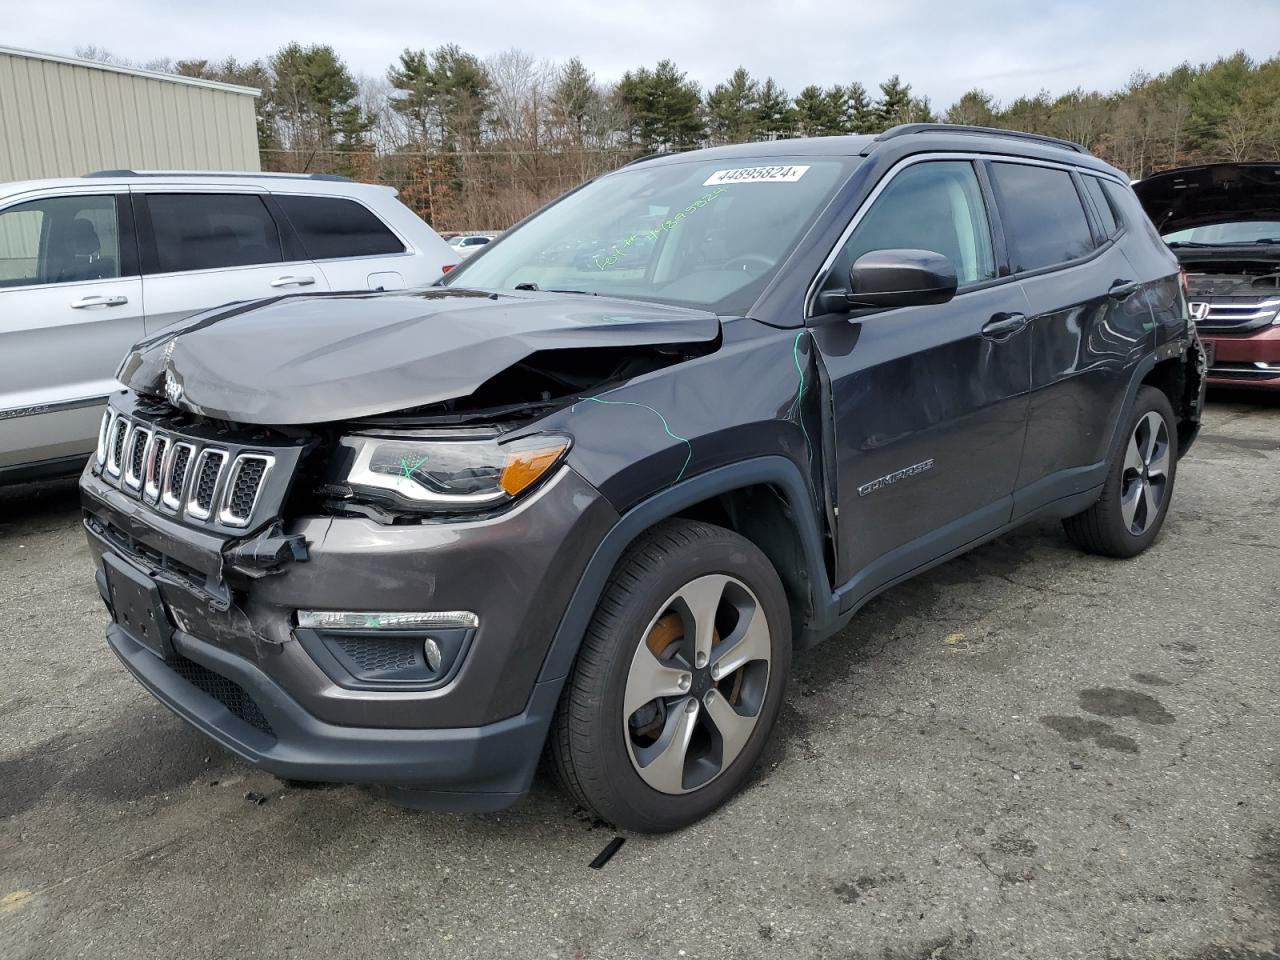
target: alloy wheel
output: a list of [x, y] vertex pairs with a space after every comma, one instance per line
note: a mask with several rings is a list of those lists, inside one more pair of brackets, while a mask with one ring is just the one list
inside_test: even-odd
[[714, 574], [693, 579], [669, 598], [651, 620], [634, 655], [625, 685], [622, 721], [630, 758], [637, 773], [652, 788], [666, 794], [684, 794], [705, 786], [726, 770], [743, 750], [757, 724], [768, 686], [771, 660], [771, 638], [766, 616], [755, 594], [741, 581], [728, 575]]
[[1152, 410], [1141, 418], [1135, 427], [1128, 444], [1121, 481], [1121, 512], [1126, 527], [1133, 536], [1141, 536], [1159, 516], [1168, 492], [1168, 474], [1171, 452], [1169, 432], [1164, 417]]

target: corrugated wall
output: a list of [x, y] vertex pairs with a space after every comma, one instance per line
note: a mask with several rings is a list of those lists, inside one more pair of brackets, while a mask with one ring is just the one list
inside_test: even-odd
[[254, 99], [251, 95], [66, 63], [29, 58], [0, 52], [0, 181], [76, 176], [98, 169], [260, 170]]

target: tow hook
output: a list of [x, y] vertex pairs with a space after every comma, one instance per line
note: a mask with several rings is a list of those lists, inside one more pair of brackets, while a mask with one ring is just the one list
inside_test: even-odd
[[306, 562], [310, 558], [305, 538], [301, 534], [286, 535], [278, 522], [252, 539], [242, 541], [225, 551], [224, 556], [227, 566], [251, 578], [257, 578], [282, 572], [282, 567], [289, 562]]

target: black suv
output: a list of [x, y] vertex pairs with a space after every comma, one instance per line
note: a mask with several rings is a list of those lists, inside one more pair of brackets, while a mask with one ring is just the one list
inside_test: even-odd
[[1205, 370], [1177, 268], [1120, 172], [1064, 141], [975, 128], [910, 125], [876, 136], [777, 141], [647, 158], [581, 186], [494, 242], [434, 287], [405, 292], [293, 295], [211, 311], [135, 347], [118, 374], [129, 389], [113, 398], [82, 485], [86, 528], [113, 623], [107, 641], [131, 672], [169, 708], [248, 761], [291, 780], [384, 782], [406, 804], [475, 811], [502, 808], [526, 793], [545, 745], [573, 795], [604, 818], [637, 831], [673, 830], [708, 813], [740, 787], [761, 752], [784, 696], [792, 652], [834, 635], [876, 593], [1035, 517], [1061, 517], [1075, 543], [1103, 556], [1132, 557], [1153, 542], [1169, 507], [1177, 462], [1197, 434]]

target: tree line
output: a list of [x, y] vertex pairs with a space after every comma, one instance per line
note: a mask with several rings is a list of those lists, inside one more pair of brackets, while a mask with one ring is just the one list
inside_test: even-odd
[[[1118, 91], [1077, 89], [1055, 96], [1043, 90], [1004, 102], [976, 88], [941, 110], [896, 74], [870, 90], [858, 82], [806, 86], [793, 95], [771, 77], [757, 78], [745, 66], [705, 91], [671, 60], [627, 71], [618, 81], [601, 81], [578, 57], [557, 65], [516, 48], [484, 59], [449, 43], [429, 50], [406, 48], [382, 76], [355, 76], [332, 46], [291, 43], [262, 60], [160, 60], [143, 67], [260, 88], [257, 135], [266, 169], [336, 172], [397, 185], [405, 199], [437, 227], [505, 227], [570, 186], [645, 153], [719, 144], [807, 136], [878, 133], [897, 124], [912, 122], [964, 123], [1047, 134], [1079, 142], [1136, 178], [1172, 166], [1221, 160], [1280, 159], [1280, 55], [1258, 62], [1240, 51], [1205, 64], [1184, 63], [1160, 74], [1137, 73]], [[81, 48], [79, 55], [121, 62], [104, 50]]]

